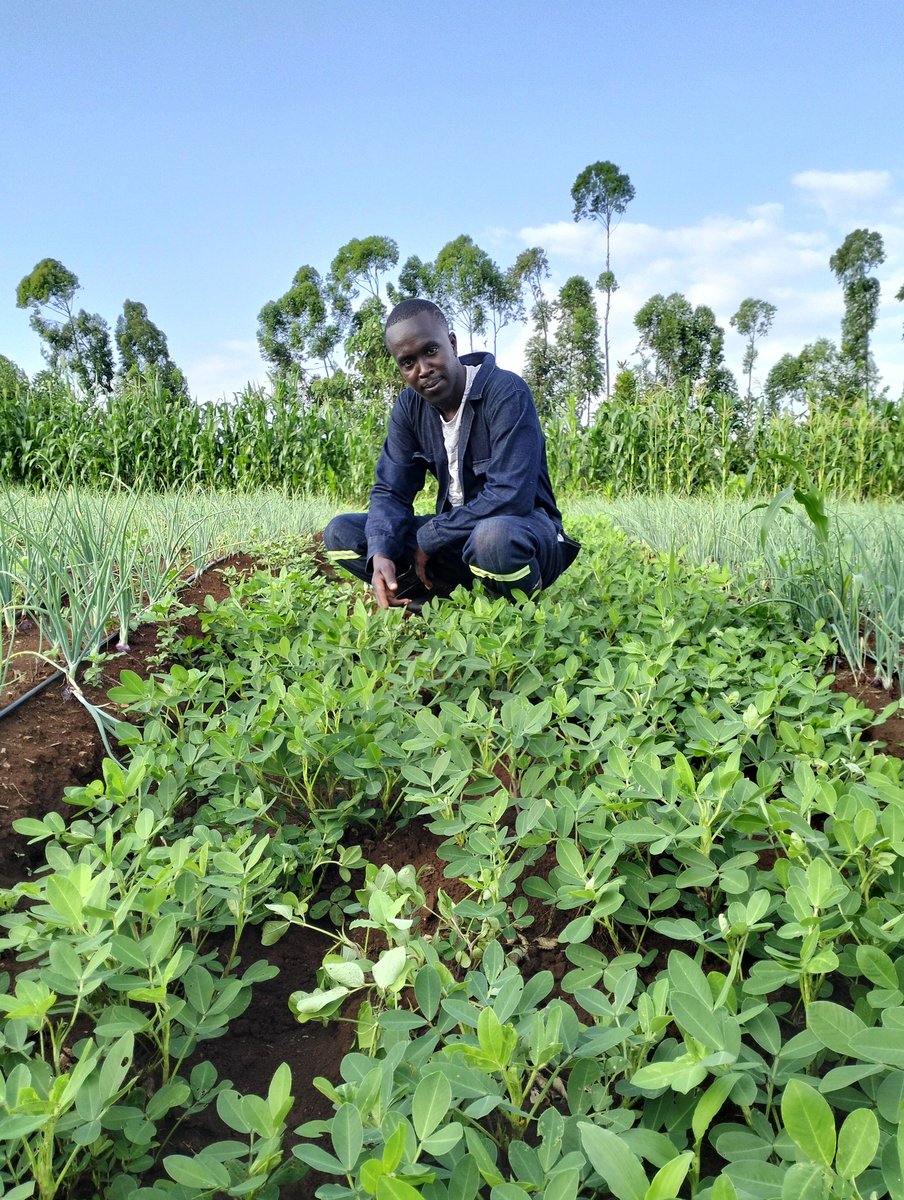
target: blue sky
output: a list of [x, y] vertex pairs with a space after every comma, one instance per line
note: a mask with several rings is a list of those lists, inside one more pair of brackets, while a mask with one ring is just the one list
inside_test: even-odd
[[[114, 323], [125, 298], [144, 302], [199, 399], [215, 399], [265, 375], [255, 337], [260, 307], [286, 290], [297, 267], [309, 262], [325, 274], [336, 251], [348, 239], [376, 233], [395, 238], [402, 254], [432, 258], [445, 241], [467, 232], [505, 268], [526, 245], [543, 245], [552, 265], [551, 292], [576, 272], [595, 280], [602, 266], [602, 230], [572, 220], [571, 186], [584, 165], [611, 159], [630, 177], [637, 194], [612, 238], [612, 265], [620, 284], [612, 312], [613, 358], [629, 359], [637, 341], [632, 316], [652, 293], [678, 291], [712, 307], [726, 330], [726, 361], [739, 375], [743, 346], [728, 321], [745, 295], [770, 300], [779, 309], [755, 372], [820, 335], [837, 338], [843, 304], [827, 260], [850, 230], [864, 226], [882, 232], [887, 255], [874, 355], [895, 396], [904, 387], [904, 306], [893, 299], [904, 280], [903, 6], [899, 0], [765, 0], [757, 5], [712, 0], [483, 1], [448, 6], [328, 0], [0, 0], [0, 350], [31, 373], [42, 366], [39, 341], [15, 303], [16, 284], [42, 257], [57, 257], [80, 277], [79, 304]], [[526, 329], [504, 332], [498, 357], [518, 369]]]

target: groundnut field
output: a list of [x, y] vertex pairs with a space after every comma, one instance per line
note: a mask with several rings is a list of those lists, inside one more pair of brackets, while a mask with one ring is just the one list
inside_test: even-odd
[[318, 534], [339, 505], [277, 493], [147, 495], [63, 487], [2, 494], [0, 712], [0, 1195], [5, 1200], [199, 1200], [222, 1196], [278, 1200], [794, 1200], [904, 1198], [904, 513], [899, 505], [834, 504], [814, 488], [756, 499], [566, 501], [565, 528], [583, 544], [578, 560], [548, 591], [510, 603], [475, 587], [413, 613], [377, 609], [371, 592], [326, 564]]

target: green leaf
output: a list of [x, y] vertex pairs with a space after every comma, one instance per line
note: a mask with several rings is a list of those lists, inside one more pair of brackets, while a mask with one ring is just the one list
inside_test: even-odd
[[595, 1171], [601, 1176], [617, 1200], [645, 1200], [648, 1182], [641, 1162], [615, 1133], [586, 1122], [578, 1122], [582, 1146]]
[[324, 972], [332, 982], [351, 989], [363, 987], [365, 983], [365, 974], [359, 963], [354, 961], [330, 962], [324, 961], [322, 965]]
[[836, 1053], [849, 1057], [856, 1057], [855, 1052], [852, 1048], [852, 1037], [868, 1028], [863, 1021], [850, 1010], [842, 1006], [829, 1001], [813, 1001], [806, 1007], [807, 1026], [824, 1046]]
[[327, 1174], [340, 1175], [345, 1174], [344, 1169], [339, 1161], [320, 1146], [315, 1144], [299, 1144], [293, 1147], [293, 1155], [316, 1170]]
[[567, 924], [559, 934], [559, 942], [567, 942], [580, 943], [586, 941], [593, 932], [594, 923], [591, 916], [586, 915], [574, 919]]
[[580, 1170], [576, 1167], [569, 1167], [556, 1171], [550, 1175], [545, 1189], [542, 1195], [544, 1200], [576, 1200], [580, 1183]]
[[401, 1162], [405, 1146], [405, 1124], [400, 1122], [389, 1137], [385, 1141], [383, 1149], [382, 1162], [385, 1172], [390, 1173], [395, 1171]]
[[456, 1146], [463, 1136], [464, 1131], [463, 1126], [455, 1122], [450, 1122], [422, 1141], [422, 1148], [425, 1153], [435, 1157], [439, 1157], [448, 1153]]
[[655, 1175], [646, 1193], [645, 1200], [673, 1200], [677, 1197], [694, 1159], [694, 1151], [687, 1151], [680, 1154], [664, 1165]]
[[826, 1200], [829, 1194], [830, 1174], [826, 1168], [815, 1163], [795, 1163], [788, 1168], [783, 1182], [781, 1196], [782, 1200]]
[[737, 1200], [737, 1193], [734, 1185], [729, 1177], [724, 1174], [722, 1174], [716, 1178], [712, 1188], [711, 1200]]
[[452, 1095], [451, 1086], [445, 1075], [435, 1073], [428, 1075], [419, 1082], [415, 1090], [412, 1102], [412, 1119], [416, 1135], [422, 1141], [434, 1131], [449, 1111]]
[[716, 1078], [699, 1099], [694, 1110], [692, 1121], [692, 1129], [695, 1140], [700, 1142], [712, 1121], [719, 1112], [730, 1094], [739, 1075], [730, 1073], [723, 1076]]
[[879, 948], [869, 945], [861, 945], [856, 948], [856, 959], [859, 970], [873, 983], [879, 987], [894, 991], [898, 989], [899, 983], [894, 964], [889, 956]]
[[212, 1189], [227, 1189], [230, 1185], [230, 1177], [227, 1168], [215, 1158], [205, 1155], [203, 1151], [192, 1157], [181, 1155], [171, 1155], [164, 1158], [164, 1168], [173, 1180], [181, 1185], [210, 1191]]
[[422, 1013], [430, 1020], [434, 1018], [438, 1010], [442, 992], [442, 986], [439, 973], [432, 964], [427, 964], [418, 971], [414, 986], [415, 996]]
[[834, 1117], [831, 1107], [822, 1095], [811, 1086], [793, 1077], [786, 1086], [781, 1103], [781, 1113], [785, 1128], [795, 1143], [812, 1161], [830, 1167], [835, 1155], [836, 1137]]
[[687, 1055], [683, 1055], [677, 1059], [652, 1063], [642, 1068], [632, 1076], [631, 1081], [635, 1086], [648, 1090], [654, 1090], [665, 1087], [670, 1087], [674, 1090], [684, 1094], [700, 1084], [707, 1076], [706, 1068], [698, 1064]]
[[54, 874], [49, 877], [46, 887], [46, 895], [48, 903], [55, 909], [58, 914], [65, 918], [71, 929], [78, 931], [81, 927], [83, 916], [83, 900], [78, 888], [72, 880], [64, 876]]
[[390, 1175], [383, 1175], [378, 1179], [376, 1195], [378, 1200], [423, 1200], [422, 1194], [411, 1185], [403, 1180]]
[[721, 1026], [710, 1005], [706, 1005], [694, 995], [673, 990], [669, 996], [669, 1005], [682, 1034], [689, 1036], [711, 1050], [723, 1049], [723, 1042], [720, 1036]]
[[852, 1181], [869, 1167], [878, 1150], [880, 1134], [877, 1116], [871, 1109], [857, 1109], [849, 1114], [839, 1129], [836, 1162], [836, 1170], [841, 1177], [848, 1181]]
[[866, 1028], [852, 1036], [850, 1040], [851, 1056], [885, 1064], [898, 1069], [904, 1068], [904, 1043], [898, 1031], [883, 1027]]
[[477, 1162], [472, 1155], [468, 1154], [460, 1158], [452, 1172], [447, 1188], [449, 1200], [475, 1200], [480, 1186], [481, 1177]]
[[404, 946], [396, 946], [387, 951], [383, 952], [373, 966], [372, 974], [375, 983], [384, 992], [388, 990], [395, 985], [404, 973], [406, 964], [406, 950]]
[[691, 994], [706, 1008], [712, 1011], [713, 1005], [712, 993], [705, 975], [698, 963], [682, 951], [672, 950], [668, 958], [668, 975], [671, 989]]
[[346, 1102], [339, 1106], [331, 1123], [331, 1138], [334, 1151], [344, 1169], [349, 1172], [353, 1170], [363, 1147], [363, 1127], [360, 1114], [354, 1104]]

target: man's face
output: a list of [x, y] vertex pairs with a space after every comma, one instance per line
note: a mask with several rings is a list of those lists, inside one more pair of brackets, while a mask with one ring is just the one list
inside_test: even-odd
[[466, 380], [466, 367], [458, 360], [456, 339], [434, 315], [428, 312], [423, 312], [391, 326], [386, 333], [387, 349], [394, 359], [407, 385], [414, 389], [425, 401], [446, 415], [454, 413], [460, 405]]

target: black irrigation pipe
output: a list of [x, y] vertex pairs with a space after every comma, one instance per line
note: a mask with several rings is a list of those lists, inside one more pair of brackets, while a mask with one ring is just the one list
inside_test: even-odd
[[[38, 695], [56, 683], [65, 679], [66, 673], [62, 670], [57, 670], [22, 695], [0, 710], [0, 721], [9, 716], [27, 701]], [[180, 589], [195, 583], [203, 574], [224, 562], [228, 556], [224, 555], [210, 561], [203, 567], [197, 570], [180, 584]], [[98, 645], [98, 652], [104, 651], [118, 637], [118, 633], [113, 633], [104, 638]], [[79, 666], [86, 660], [83, 659]]]

